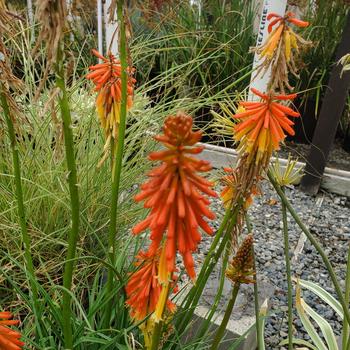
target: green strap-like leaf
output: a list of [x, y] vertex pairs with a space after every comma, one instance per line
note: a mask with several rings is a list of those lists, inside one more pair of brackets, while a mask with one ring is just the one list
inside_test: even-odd
[[[292, 341], [294, 344], [301, 345], [305, 346], [313, 350], [318, 350], [314, 345], [309, 342], [305, 340], [294, 338], [293, 337]], [[288, 345], [288, 339], [286, 339], [279, 343], [280, 346]]]
[[303, 301], [305, 300], [301, 300], [302, 305], [306, 313], [318, 324], [327, 343], [329, 350], [338, 350], [338, 346], [337, 343], [336, 338], [332, 329], [332, 328], [328, 322], [316, 312], [308, 305]]
[[333, 296], [318, 285], [312, 282], [303, 280], [300, 279], [299, 282], [301, 286], [311, 291], [321, 298], [322, 300], [332, 307], [332, 308], [340, 317], [343, 320], [344, 316], [343, 310], [341, 305]]
[[306, 331], [310, 337], [312, 341], [316, 346], [318, 350], [328, 350], [327, 348], [321, 339], [318, 334], [307, 315], [304, 307], [306, 304], [301, 297], [301, 293], [299, 284], [297, 284], [296, 293], [296, 308], [301, 321]]

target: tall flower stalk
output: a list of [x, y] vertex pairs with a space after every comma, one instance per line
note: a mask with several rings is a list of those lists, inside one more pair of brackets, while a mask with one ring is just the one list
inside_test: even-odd
[[[347, 265], [345, 283], [345, 296], [344, 294], [345, 303], [349, 308], [350, 304], [350, 246], [349, 244], [347, 260]], [[350, 324], [344, 316], [343, 322], [342, 339], [343, 349], [346, 350], [350, 349], [349, 325]]]
[[[39, 295], [35, 278], [35, 272], [31, 250], [31, 238], [28, 232], [25, 206], [22, 187], [21, 164], [18, 148], [15, 126], [16, 127], [15, 121], [19, 124], [21, 120], [20, 115], [21, 113], [15, 101], [10, 93], [10, 89], [16, 92], [22, 91], [23, 87], [22, 82], [13, 74], [12, 69], [5, 44], [3, 39], [7, 36], [11, 35], [11, 28], [14, 18], [14, 14], [8, 12], [4, 2], [0, 6], [0, 68], [0, 104], [6, 123], [12, 154], [16, 196], [19, 224], [21, 229], [22, 241], [22, 246], [24, 250], [25, 266], [29, 287], [29, 293], [31, 294], [33, 302], [33, 310], [39, 338], [41, 334], [40, 321], [40, 306], [38, 301]], [[14, 115], [17, 115], [15, 119]]]
[[67, 254], [64, 267], [63, 283], [64, 289], [62, 309], [63, 319], [63, 326], [65, 349], [73, 349], [73, 338], [71, 322], [71, 292], [74, 268], [75, 264], [74, 261], [76, 254], [76, 248], [79, 235], [80, 211], [80, 206], [77, 173], [72, 126], [72, 121], [68, 96], [66, 89], [64, 75], [63, 55], [61, 51], [58, 51], [58, 58], [56, 64], [56, 86], [60, 89], [61, 93], [59, 97], [59, 103], [63, 125], [63, 129], [65, 146], [65, 151], [68, 174], [67, 178], [69, 186], [71, 213], [71, 226], [68, 238], [68, 243]]
[[288, 350], [293, 350], [293, 293], [292, 280], [291, 271], [289, 250], [289, 238], [288, 229], [287, 214], [287, 210], [285, 205], [282, 201], [283, 230], [284, 244], [284, 251], [286, 267], [287, 280], [288, 296]]
[[221, 323], [215, 334], [214, 339], [210, 350], [217, 350], [220, 344], [223, 337], [235, 303], [239, 290], [241, 284], [243, 283], [248, 284], [255, 283], [254, 274], [254, 264], [253, 241], [253, 236], [250, 234], [244, 239], [235, 256], [232, 260], [226, 272], [227, 278], [231, 280], [234, 284], [232, 291], [231, 297], [227, 306]]
[[[288, 12], [284, 18], [274, 14], [268, 14], [268, 20], [272, 20], [268, 28], [270, 35], [263, 45], [254, 49], [262, 58], [262, 63], [258, 69], [258, 73], [271, 68], [271, 78], [265, 91], [259, 91], [253, 88], [251, 90], [255, 96], [254, 101], [241, 101], [238, 106], [232, 118], [236, 120], [236, 124], [231, 126], [232, 130], [232, 136], [238, 146], [239, 156], [236, 169], [226, 168], [226, 173], [222, 180], [224, 187], [221, 196], [226, 207], [234, 207], [239, 200], [243, 202], [238, 213], [232, 236], [233, 247], [235, 250], [238, 245], [247, 211], [253, 200], [254, 196], [260, 193], [259, 184], [264, 174], [268, 169], [272, 153], [279, 149], [287, 134], [294, 135], [293, 127], [294, 123], [291, 117], [300, 117], [299, 113], [289, 106], [290, 102], [298, 95], [294, 94], [285, 94], [285, 85], [289, 90], [293, 90], [288, 81], [288, 74], [289, 70], [296, 76], [295, 58], [300, 49], [298, 45], [307, 43], [291, 29], [290, 24], [305, 28], [309, 23], [296, 19], [293, 13]], [[255, 288], [257, 328], [257, 333], [260, 332], [257, 295], [257, 288]], [[257, 334], [259, 341], [259, 347], [263, 347], [261, 334]], [[226, 121], [224, 125], [231, 125]]]
[[[119, 39], [120, 38], [119, 52], [120, 56], [121, 72], [121, 90], [120, 113], [120, 120], [118, 133], [117, 148], [114, 154], [112, 173], [112, 189], [111, 198], [110, 217], [108, 239], [108, 254], [110, 265], [115, 266], [116, 250], [117, 220], [118, 208], [119, 191], [121, 175], [124, 146], [127, 114], [128, 94], [127, 88], [128, 84], [127, 60], [126, 36], [123, 5], [124, 1], [119, 0], [117, 4], [117, 15], [120, 31]], [[104, 327], [109, 328], [113, 304], [113, 300], [111, 296], [114, 284], [114, 273], [111, 267], [108, 271], [106, 290], [106, 295], [110, 298], [107, 303], [104, 315]], [[111, 148], [114, 148], [112, 141]]]
[[[144, 207], [151, 209], [148, 216], [133, 228], [133, 233], [137, 235], [150, 228], [150, 243], [144, 257], [144, 265], [150, 258], [157, 262], [154, 275], [158, 280], [138, 281], [146, 287], [137, 287], [134, 282], [137, 272], [132, 275], [126, 289], [129, 295], [127, 303], [131, 308], [131, 315], [135, 317], [138, 305], [142, 305], [146, 313], [154, 313], [151, 317], [154, 322], [149, 324], [152, 329], [143, 330], [145, 339], [151, 333], [151, 343], [149, 349], [158, 349], [167, 309], [169, 294], [175, 284], [176, 256], [178, 251], [182, 256], [186, 272], [191, 279], [195, 280], [195, 266], [192, 253], [196, 251], [201, 238], [200, 229], [210, 235], [213, 231], [204, 218], [214, 219], [215, 215], [208, 207], [210, 203], [206, 196], [216, 197], [216, 193], [211, 188], [213, 184], [198, 174], [209, 171], [211, 167], [209, 162], [192, 157], [202, 152], [203, 146], [195, 146], [201, 137], [201, 132], [192, 130], [193, 121], [191, 117], [180, 112], [175, 116], [167, 117], [164, 123], [163, 134], [155, 136], [156, 140], [164, 145], [166, 149], [151, 153], [148, 157], [153, 161], [161, 161], [160, 165], [153, 169], [148, 174], [149, 180], [141, 186], [141, 192], [135, 196], [135, 201], [144, 201]], [[153, 291], [158, 284], [162, 287], [156, 304], [152, 301]], [[146, 295], [149, 301], [143, 299]]]
[[39, 311], [38, 292], [35, 280], [35, 274], [31, 251], [31, 239], [27, 228], [27, 224], [22, 187], [21, 170], [19, 154], [14, 126], [7, 98], [7, 94], [2, 83], [0, 83], [0, 93], [1, 105], [5, 119], [8, 131], [12, 153], [15, 183], [17, 206], [19, 222], [21, 229], [24, 251], [25, 263], [27, 271], [27, 276], [31, 292], [33, 299], [34, 309], [35, 313]]
[[70, 197], [71, 217], [71, 226], [68, 235], [68, 242], [67, 253], [64, 265], [63, 282], [64, 291], [63, 293], [62, 310], [64, 345], [65, 349], [69, 350], [73, 349], [73, 337], [71, 321], [72, 316], [71, 303], [71, 293], [73, 276], [75, 264], [76, 248], [79, 236], [80, 208], [77, 173], [73, 132], [72, 120], [69, 102], [69, 97], [66, 88], [65, 77], [64, 50], [63, 46], [64, 38], [64, 30], [67, 16], [66, 1], [62, 0], [54, 0], [50, 1], [37, 1], [37, 8], [36, 17], [41, 26], [40, 34], [38, 38], [33, 52], [37, 52], [42, 43], [46, 44], [47, 63], [42, 80], [40, 84], [36, 95], [38, 97], [41, 90], [51, 69], [54, 69], [56, 76], [56, 85], [60, 92], [58, 99], [63, 126], [63, 130], [65, 147], [65, 152], [67, 167], [67, 179]]
[[274, 177], [270, 170], [267, 174], [270, 181], [282, 201], [291, 215], [294, 219], [296, 223], [304, 233], [319, 254], [322, 259], [329, 274], [335, 290], [335, 292], [342, 306], [344, 314], [344, 318], [349, 324], [350, 318], [350, 312], [348, 306], [345, 301], [341, 288], [334, 270], [327, 256], [322, 248], [318, 242], [303, 223], [296, 212], [293, 208], [288, 199], [284, 193], [279, 185], [274, 178]]

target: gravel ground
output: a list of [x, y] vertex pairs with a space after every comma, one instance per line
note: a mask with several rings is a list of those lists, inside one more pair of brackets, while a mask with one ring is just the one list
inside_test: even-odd
[[[265, 335], [267, 349], [282, 349], [278, 345], [281, 340], [287, 338], [287, 321], [286, 317], [287, 305], [287, 289], [283, 248], [281, 208], [276, 194], [269, 184], [265, 183], [262, 185], [263, 195], [255, 199], [255, 203], [250, 210], [250, 215], [254, 225], [255, 247], [257, 257], [258, 279], [263, 282], [273, 286], [275, 290], [270, 301], [270, 317], [266, 320]], [[286, 194], [297, 212], [305, 224], [309, 225], [311, 231], [324, 248], [335, 269], [342, 288], [345, 284], [344, 280], [346, 264], [347, 248], [350, 237], [350, 199], [324, 192], [315, 197], [304, 194], [296, 188], [287, 188]], [[320, 258], [314, 248], [306, 241], [297, 261], [292, 264], [293, 275], [300, 277], [317, 283], [331, 293], [334, 294], [329, 276]], [[306, 302], [330, 322], [336, 334], [340, 336], [340, 321], [333, 310], [323, 304], [319, 298], [309, 292], [303, 291], [303, 297]], [[292, 218], [288, 216], [291, 254], [291, 258], [301, 235], [301, 231], [294, 222]], [[201, 262], [213, 239], [203, 234], [203, 240], [200, 247], [197, 261]], [[294, 316], [295, 336], [301, 338], [308, 339], [296, 314]], [[215, 200], [212, 207], [218, 214], [218, 218], [214, 226], [218, 226], [223, 210], [219, 200]], [[217, 278], [217, 273], [213, 272], [213, 279]], [[215, 282], [208, 285], [214, 286]], [[212, 293], [217, 293], [213, 289]]]

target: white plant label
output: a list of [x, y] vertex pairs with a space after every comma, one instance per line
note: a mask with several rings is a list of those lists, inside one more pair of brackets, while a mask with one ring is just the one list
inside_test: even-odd
[[[281, 17], [285, 15], [287, 4], [287, 0], [264, 0], [263, 3], [261, 16], [258, 30], [257, 43], [256, 45], [259, 46], [267, 39], [268, 35], [268, 22], [267, 17], [269, 13], [278, 13]], [[271, 75], [271, 71], [269, 70], [261, 72], [257, 75], [256, 72], [256, 68], [260, 65], [262, 61], [257, 53], [255, 53], [253, 64], [253, 71], [250, 84], [250, 88], [254, 88], [262, 92], [266, 92], [267, 86]], [[256, 96], [249, 91], [249, 99], [252, 100], [256, 99]]]
[[109, 49], [113, 55], [118, 56], [119, 56], [118, 41], [118, 24], [116, 15], [116, 13], [113, 21], [109, 23], [109, 15], [108, 11], [111, 4], [111, 0], [106, 0], [104, 6], [105, 31], [106, 55], [107, 54], [108, 54]]

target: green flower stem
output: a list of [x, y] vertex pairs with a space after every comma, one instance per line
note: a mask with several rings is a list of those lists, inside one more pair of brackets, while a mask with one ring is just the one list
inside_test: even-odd
[[158, 350], [159, 345], [161, 337], [161, 333], [163, 325], [163, 323], [164, 322], [160, 321], [156, 323], [155, 324], [154, 329], [153, 329], [151, 345], [150, 350]]
[[[24, 249], [24, 254], [30, 289], [32, 295], [35, 314], [39, 311], [38, 292], [35, 282], [35, 278], [34, 269], [31, 252], [31, 240], [28, 233], [24, 203], [21, 179], [21, 171], [18, 148], [17, 147], [17, 142], [14, 128], [6, 96], [4, 91], [4, 87], [0, 83], [0, 92], [1, 104], [7, 127], [11, 146], [13, 161], [13, 166], [15, 182], [15, 186], [19, 223], [21, 228], [22, 238]], [[37, 313], [36, 315], [37, 319], [39, 316]]]
[[[256, 334], [258, 346], [258, 350], [265, 349], [264, 340], [264, 335], [263, 324], [261, 321], [260, 313], [259, 298], [259, 291], [257, 279], [256, 261], [254, 245], [252, 246], [253, 254], [254, 276], [254, 306], [255, 310], [256, 328]], [[248, 233], [254, 234], [253, 233], [253, 228], [248, 214], [247, 213], [245, 217]]]
[[220, 325], [216, 332], [215, 337], [213, 341], [213, 343], [210, 349], [213, 350], [217, 350], [223, 337], [233, 309], [239, 291], [240, 285], [240, 283], [236, 282], [233, 287], [232, 294], [226, 309], [225, 312], [224, 316]]
[[68, 246], [66, 259], [64, 268], [63, 285], [66, 291], [63, 294], [63, 303], [62, 308], [64, 341], [65, 345], [65, 349], [73, 349], [73, 339], [71, 321], [71, 296], [69, 292], [71, 291], [74, 268], [75, 265], [74, 260], [76, 253], [76, 248], [79, 235], [80, 207], [78, 188], [77, 172], [75, 156], [73, 135], [72, 128], [72, 122], [68, 96], [66, 89], [64, 77], [64, 72], [62, 59], [63, 55], [61, 50], [58, 55], [56, 75], [56, 85], [60, 90], [59, 103], [63, 125], [63, 131], [64, 135], [66, 159], [68, 172], [67, 177], [70, 195], [71, 215], [71, 228], [68, 237]]
[[[205, 320], [202, 324], [200, 329], [197, 336], [197, 334], [196, 333], [196, 337], [200, 339], [201, 338], [205, 335], [207, 331], [210, 326], [211, 321], [214, 316], [222, 296], [224, 287], [224, 283], [226, 278], [225, 273], [229, 261], [229, 257], [231, 252], [229, 245], [226, 245], [221, 271], [220, 281], [216, 296], [212, 306], [208, 315]], [[199, 344], [196, 346], [196, 350], [202, 344], [198, 343]]]
[[338, 299], [341, 304], [343, 308], [344, 316], [348, 323], [350, 323], [350, 314], [349, 310], [342, 293], [341, 289], [334, 271], [332, 266], [327, 256], [322, 248], [307, 228], [303, 223], [283, 192], [280, 186], [278, 185], [270, 171], [269, 170], [267, 174], [271, 183], [275, 189], [279, 196], [281, 200], [285, 205], [297, 224], [305, 234], [311, 243], [315, 248], [320, 255], [327, 269], [334, 286], [335, 291], [337, 295]]
[[[287, 211], [286, 206], [284, 202], [282, 202], [282, 208], [283, 226], [284, 248], [285, 259], [286, 267], [287, 278], [288, 298], [288, 350], [293, 350], [293, 301], [292, 297], [293, 293], [292, 281], [290, 261], [289, 252], [289, 236], [288, 232]], [[282, 187], [281, 189], [284, 194], [284, 190]]]
[[[192, 288], [189, 294], [185, 304], [182, 308], [186, 310], [186, 314], [182, 317], [177, 325], [177, 331], [181, 334], [188, 325], [193, 315], [196, 306], [205, 287], [207, 281], [231, 236], [232, 230], [237, 221], [237, 217], [242, 204], [242, 200], [239, 200], [235, 207], [227, 210], [206, 257], [204, 261], [196, 283]], [[214, 251], [219, 243], [220, 244], [216, 252]]]
[[[349, 306], [350, 300], [350, 245], [349, 245], [347, 261], [346, 279], [345, 288], [345, 297], [344, 297], [346, 305]], [[349, 328], [349, 324], [346, 319], [345, 317], [343, 321], [342, 342], [342, 348], [345, 350], [350, 350]]]
[[[127, 107], [127, 57], [126, 42], [125, 25], [123, 11], [123, 0], [119, 0], [117, 6], [117, 15], [119, 23], [120, 35], [120, 50], [121, 74], [121, 95], [120, 120], [117, 149], [115, 156], [113, 160], [114, 164], [113, 168], [111, 200], [110, 217], [108, 240], [108, 255], [111, 266], [115, 266], [116, 247], [117, 223], [118, 203], [121, 174], [124, 146], [126, 125]], [[113, 306], [113, 298], [110, 298], [105, 308], [104, 328], [109, 328]], [[106, 288], [106, 295], [108, 296], [113, 292], [114, 278], [114, 273], [112, 269], [108, 269], [108, 274]]]

